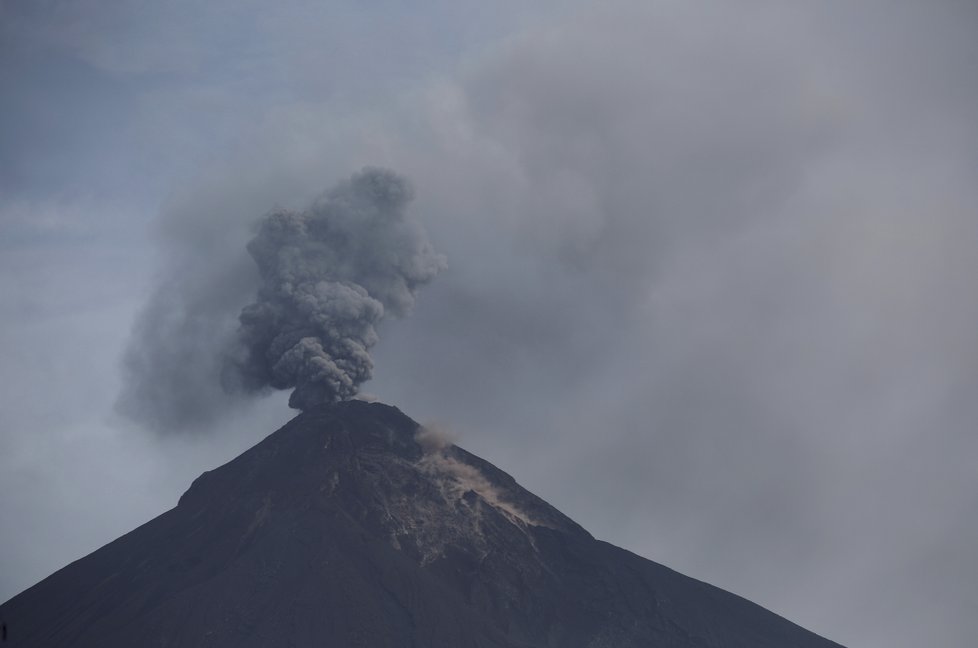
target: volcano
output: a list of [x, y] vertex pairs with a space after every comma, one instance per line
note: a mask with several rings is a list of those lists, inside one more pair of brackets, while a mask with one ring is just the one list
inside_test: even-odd
[[376, 403], [349, 401], [311, 408], [230, 462], [197, 478], [175, 508], [59, 571], [0, 606], [0, 616], [7, 627], [6, 646], [57, 647], [364, 648], [839, 648], [830, 642], [746, 600], [598, 540], [498, 468], [456, 446], [439, 441], [394, 407]]

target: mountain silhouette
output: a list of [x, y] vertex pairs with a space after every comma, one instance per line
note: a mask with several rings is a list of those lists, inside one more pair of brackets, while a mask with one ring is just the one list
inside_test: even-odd
[[0, 606], [9, 646], [51, 647], [372, 648], [839, 648], [830, 642], [748, 601], [599, 540], [490, 463], [433, 436], [395, 408], [383, 404], [349, 401], [310, 409], [227, 464], [200, 476], [171, 510], [61, 570]]

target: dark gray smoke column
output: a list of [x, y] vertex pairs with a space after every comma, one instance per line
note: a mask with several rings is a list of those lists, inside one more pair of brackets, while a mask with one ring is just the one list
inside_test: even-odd
[[422, 228], [404, 214], [413, 193], [405, 180], [390, 171], [368, 168], [336, 187], [306, 211], [275, 211], [266, 216], [247, 248], [259, 268], [261, 283], [256, 300], [243, 309], [240, 316], [241, 355], [229, 367], [247, 390], [294, 388], [288, 405], [298, 409], [353, 397], [362, 383], [371, 377], [373, 365], [368, 351], [377, 341], [376, 325], [387, 315], [402, 316], [413, 306], [417, 288], [431, 280], [445, 264], [444, 258], [434, 252]]

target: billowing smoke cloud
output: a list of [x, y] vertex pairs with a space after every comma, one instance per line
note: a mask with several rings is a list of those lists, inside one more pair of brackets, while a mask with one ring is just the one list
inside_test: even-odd
[[417, 288], [431, 280], [444, 265], [444, 258], [435, 254], [419, 224], [404, 217], [412, 192], [405, 181], [389, 171], [365, 169], [304, 212], [276, 211], [266, 217], [247, 248], [258, 266], [262, 283], [255, 301], [242, 309], [240, 339], [246, 356], [232, 367], [240, 374], [245, 388], [253, 390], [270, 386], [277, 389], [294, 388], [288, 405], [300, 409], [355, 396], [360, 385], [371, 376], [373, 366], [368, 350], [378, 341], [376, 325], [388, 314], [402, 317], [413, 305]]
[[241, 254], [208, 258], [209, 245], [186, 242], [178, 264], [180, 269], [159, 288], [137, 322], [124, 361], [127, 383], [119, 402], [121, 413], [160, 431], [206, 426], [246, 395], [256, 395], [272, 389], [294, 389], [288, 404], [298, 410], [355, 396], [360, 385], [371, 377], [373, 364], [368, 351], [378, 341], [377, 324], [387, 316], [405, 316], [414, 305], [416, 289], [430, 281], [445, 265], [444, 257], [435, 253], [422, 227], [405, 212], [413, 192], [405, 179], [390, 171], [368, 167], [340, 184], [304, 211], [276, 210], [263, 217], [246, 249], [254, 264]]

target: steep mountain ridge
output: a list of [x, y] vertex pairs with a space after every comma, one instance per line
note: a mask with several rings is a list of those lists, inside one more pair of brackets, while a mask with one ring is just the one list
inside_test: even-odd
[[428, 434], [393, 406], [349, 401], [308, 410], [232, 461], [197, 478], [175, 508], [56, 573], [0, 606], [12, 646], [307, 647], [631, 648], [641, 646], [723, 648], [829, 648], [837, 646], [745, 600], [600, 541], [492, 464]]

